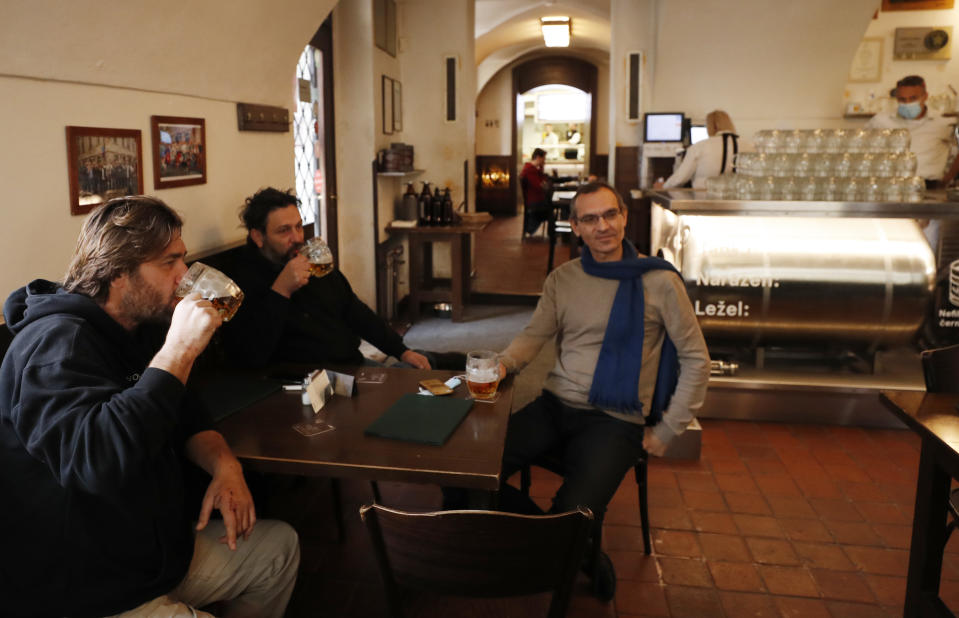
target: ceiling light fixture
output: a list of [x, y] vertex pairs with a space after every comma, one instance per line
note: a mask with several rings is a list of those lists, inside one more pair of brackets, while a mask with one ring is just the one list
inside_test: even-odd
[[571, 30], [570, 18], [566, 16], [541, 17], [541, 28], [546, 47], [568, 47], [570, 42]]

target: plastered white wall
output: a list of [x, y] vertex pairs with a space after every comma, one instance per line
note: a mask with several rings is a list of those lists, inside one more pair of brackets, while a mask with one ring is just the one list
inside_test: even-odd
[[352, 0], [338, 4], [333, 13], [334, 83], [339, 249], [339, 268], [349, 280], [355, 292], [368, 305], [375, 306], [375, 267], [374, 252], [372, 162], [375, 153], [379, 88], [374, 88], [374, 80], [378, 83], [379, 77], [375, 76], [372, 11], [372, 0]]
[[[467, 161], [467, 181], [469, 185], [469, 210], [473, 209], [475, 198], [473, 194], [476, 73], [474, 58], [474, 25], [473, 0], [399, 0], [398, 5], [398, 29], [401, 37], [398, 54], [403, 82], [404, 102], [404, 141], [415, 145], [415, 167], [426, 170], [418, 179], [431, 182], [432, 186], [450, 187], [454, 206], [464, 200], [464, 180], [463, 163]], [[451, 123], [445, 119], [445, 59], [448, 55], [457, 57], [456, 120]], [[434, 275], [448, 278], [450, 270], [448, 243], [434, 243]]]
[[512, 100], [512, 90], [511, 69], [504, 69], [495, 74], [478, 94], [476, 100], [476, 155], [509, 155], [511, 151], [511, 135], [515, 104]]
[[[847, 82], [841, 107], [836, 113], [842, 113], [848, 101], [867, 105], [871, 99], [883, 100], [878, 104], [888, 110], [895, 109], [895, 104], [888, 94], [898, 80], [907, 75], [916, 74], [923, 76], [926, 81], [927, 89], [931, 96], [950, 94], [949, 86], [959, 92], [959, 49], [955, 42], [955, 36], [959, 36], [959, 8], [944, 10], [904, 11], [879, 12], [875, 19], [870, 20], [864, 36], [869, 38], [878, 37], [883, 41], [881, 78], [879, 82], [863, 83]], [[953, 57], [948, 60], [893, 60], [895, 29], [902, 27], [927, 27], [952, 26], [954, 30], [950, 44]], [[939, 111], [954, 111], [943, 109]]]
[[[184, 238], [190, 251], [202, 251], [244, 238], [236, 212], [244, 198], [262, 186], [293, 187], [293, 133], [238, 132], [236, 116], [236, 101], [293, 106], [295, 64], [302, 49], [336, 2], [332, 0], [289, 0], [281, 10], [264, 0], [210, 0], [180, 5], [137, 3], [115, 0], [63, 2], [56, 0], [5, 0], [0, 5], [0, 131], [5, 145], [0, 151], [0, 186], [4, 199], [4, 225], [0, 226], [0, 297], [36, 277], [61, 279], [71, 255], [84, 217], [70, 216], [65, 129], [67, 125], [135, 129], [141, 131], [145, 193], [155, 195], [177, 209], [185, 219]], [[156, 191], [153, 186], [150, 115], [170, 115], [205, 118], [208, 154], [207, 184]]]
[[640, 142], [639, 124], [627, 120], [627, 81], [628, 55], [633, 52], [643, 52], [640, 94], [640, 109], [648, 109], [651, 98], [651, 89], [655, 83], [657, 46], [657, 24], [656, 20], [658, 3], [654, 0], [610, 0], [610, 42], [608, 115], [610, 119], [608, 139], [609, 173], [611, 180], [615, 172], [615, 147], [620, 146], [634, 146]]
[[290, 106], [289, 74], [304, 46], [335, 5], [337, 0], [286, 0], [277, 3], [264, 0], [204, 0], [200, 2], [133, 2], [126, 0], [3, 0], [0, 4], [0, 74], [123, 87], [157, 92], [176, 93], [226, 100]]
[[[405, 142], [405, 125], [402, 131], [394, 132], [392, 126], [386, 127], [391, 133], [384, 132], [383, 95], [383, 76], [399, 81], [401, 86], [401, 100], [417, 93], [407, 93], [404, 87], [399, 59], [374, 46], [372, 58], [373, 62], [373, 71], [371, 77], [373, 81], [375, 134], [374, 139], [376, 152], [389, 147], [391, 143]], [[379, 229], [376, 242], [383, 242], [388, 236], [385, 230], [386, 225], [394, 218], [396, 202], [405, 186], [399, 178], [380, 176], [378, 180], [378, 213]], [[386, 117], [386, 123], [392, 125], [390, 113]], [[386, 98], [387, 107], [391, 106], [391, 98]], [[403, 109], [403, 117], [410, 113]], [[392, 83], [388, 86], [392, 90]], [[418, 161], [413, 162], [419, 166]]]
[[[0, 181], [4, 198], [4, 223], [0, 228], [0, 296], [37, 277], [60, 280], [71, 256], [84, 217], [70, 215], [65, 127], [69, 125], [140, 130], [143, 149], [144, 191], [165, 201], [185, 218], [184, 239], [190, 252], [217, 247], [245, 236], [236, 213], [244, 198], [262, 186], [272, 185], [285, 188], [293, 186], [293, 133], [238, 132], [235, 103], [125, 89], [7, 77], [0, 77], [4, 113], [0, 117], [0, 131], [6, 146], [0, 149]], [[160, 190], [154, 190], [150, 141], [150, 114], [198, 117], [205, 118], [208, 147], [207, 184]]]
[[[842, 98], [852, 57], [879, 3], [875, 0], [804, 0], [798, 3], [785, 0], [667, 0], [657, 5], [657, 40], [650, 105], [645, 111], [684, 111], [699, 119], [712, 109], [725, 109], [732, 117], [740, 134], [749, 135], [762, 128], [804, 128], [842, 125]], [[620, 33], [617, 19], [613, 18], [614, 38]], [[631, 3], [626, 0], [613, 0], [615, 7]]]

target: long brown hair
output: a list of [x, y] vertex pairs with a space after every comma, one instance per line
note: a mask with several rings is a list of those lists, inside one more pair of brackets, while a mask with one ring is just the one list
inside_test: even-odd
[[156, 257], [178, 236], [182, 227], [182, 220], [176, 212], [158, 199], [144, 196], [127, 196], [113, 199], [93, 211], [85, 221], [78, 240], [74, 255], [68, 268], [63, 286], [67, 291], [86, 295], [101, 303], [105, 301], [109, 293], [110, 283], [121, 275], [134, 272], [140, 264]]

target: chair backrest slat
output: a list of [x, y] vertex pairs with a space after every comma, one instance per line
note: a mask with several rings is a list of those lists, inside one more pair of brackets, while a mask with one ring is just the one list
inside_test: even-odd
[[921, 357], [927, 392], [944, 392], [959, 393], [959, 344], [955, 345], [922, 351]]
[[398, 588], [469, 597], [503, 597], [553, 591], [550, 616], [564, 616], [568, 603], [573, 581], [584, 551], [592, 514], [585, 509], [557, 515], [530, 516], [490, 511], [455, 511], [420, 513], [409, 513], [374, 504], [361, 508], [361, 515], [371, 535], [386, 587], [386, 591], [395, 615], [400, 615]]

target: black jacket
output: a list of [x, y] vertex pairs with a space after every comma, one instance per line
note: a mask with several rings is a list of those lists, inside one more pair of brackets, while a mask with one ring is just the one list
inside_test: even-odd
[[166, 329], [141, 328], [129, 334], [89, 297], [65, 292], [49, 281], [37, 280], [10, 295], [4, 307], [4, 317], [15, 336], [0, 368], [0, 613], [6, 616], [105, 616], [127, 610], [172, 590], [185, 575], [193, 553], [192, 514], [185, 507], [181, 460], [185, 439], [208, 426], [202, 408], [194, 406], [178, 379], [164, 371], [147, 367]]
[[311, 277], [308, 283], [288, 299], [270, 289], [283, 267], [264, 258], [256, 246], [248, 242], [232, 266], [226, 268], [228, 274], [244, 292], [245, 297], [236, 315], [222, 330], [225, 346], [232, 360], [245, 366], [260, 367], [272, 362], [326, 363], [359, 364], [364, 360], [358, 348], [361, 337], [389, 355], [400, 357], [407, 349], [399, 335], [356, 296], [347, 280], [337, 268], [322, 278]]

